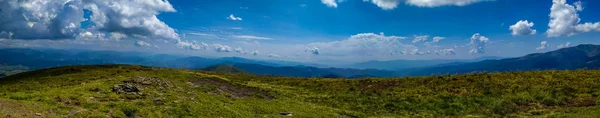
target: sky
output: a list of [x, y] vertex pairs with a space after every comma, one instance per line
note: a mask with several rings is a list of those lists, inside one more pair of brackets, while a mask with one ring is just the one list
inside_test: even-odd
[[0, 48], [41, 48], [131, 51], [211, 57], [240, 57], [252, 59], [323, 63], [347, 63], [374, 60], [398, 60], [467, 59], [490, 56], [505, 57], [517, 57], [532, 53], [540, 53], [583, 44], [600, 44], [600, 4], [599, 0], [401, 0], [169, 0], [8, 0], [0, 0]]

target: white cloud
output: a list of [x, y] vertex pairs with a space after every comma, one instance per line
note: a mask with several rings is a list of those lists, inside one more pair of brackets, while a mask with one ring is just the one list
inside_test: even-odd
[[[370, 2], [376, 5], [382, 9], [385, 10], [391, 10], [397, 8], [399, 4], [404, 2], [406, 4], [421, 7], [430, 7], [451, 6], [464, 6], [475, 3], [485, 1], [494, 1], [492, 0], [362, 0], [365, 2]], [[338, 6], [336, 2], [336, 0], [321, 0], [322, 3], [330, 7], [336, 7]], [[337, 1], [340, 2], [344, 0], [342, 0]]]
[[580, 24], [581, 19], [579, 18], [579, 14], [576, 12], [584, 10], [580, 3], [576, 2], [575, 5], [577, 6], [573, 6], [566, 3], [566, 0], [553, 0], [553, 4], [551, 8], [550, 17], [549, 28], [546, 33], [548, 37], [552, 37], [571, 36], [580, 33], [596, 31], [600, 31], [600, 22], [592, 23], [588, 22]]
[[186, 33], [188, 34], [197, 36], [212, 37], [218, 37], [216, 35], [212, 34], [200, 33], [192, 32], [190, 33]]
[[272, 40], [272, 38], [264, 37], [255, 36], [245, 35], [236, 35], [232, 36], [232, 37], [240, 39], [255, 40]]
[[141, 47], [146, 47], [151, 46], [153, 45], [144, 41], [136, 41], [135, 45]]
[[234, 52], [241, 53], [243, 52], [243, 49], [239, 47], [235, 49], [234, 48]]
[[436, 36], [432, 38], [434, 39], [430, 42], [425, 42], [424, 45], [429, 46], [430, 46], [435, 43], [437, 43], [446, 38], [444, 37]]
[[583, 11], [583, 9], [584, 9], [582, 4], [584, 4], [580, 1], [576, 1], [578, 2], [574, 2], [575, 7], [577, 11]]
[[321, 0], [321, 2], [329, 7], [332, 7], [337, 8], [337, 5], [336, 0]]
[[[320, 47], [321, 50], [327, 50], [327, 52], [332, 52], [331, 54], [335, 55], [346, 54], [350, 54], [374, 56], [393, 55], [414, 55], [418, 53], [418, 50], [416, 46], [401, 43], [401, 40], [406, 39], [406, 37], [394, 36], [387, 36], [382, 33], [381, 34], [367, 33], [362, 33], [353, 35], [349, 38], [345, 40], [329, 42], [320, 42], [308, 44], [307, 47]], [[320, 52], [320, 54], [329, 54], [324, 52]]]
[[127, 35], [120, 33], [112, 32], [114, 33], [109, 33], [108, 38], [108, 39], [119, 40], [129, 37]]
[[268, 53], [268, 57], [275, 58], [280, 58], [282, 57], [276, 54], [271, 54], [273, 53], [269, 54]]
[[444, 39], [447, 39], [444, 37], [437, 36], [433, 38], [433, 42], [437, 43], [438, 42]]
[[471, 46], [471, 50], [468, 52], [471, 54], [480, 54], [485, 53], [485, 48], [489, 40], [487, 37], [483, 36], [478, 33], [475, 33], [471, 38], [471, 40], [469, 44]]
[[250, 53], [253, 55], [256, 56], [260, 53], [258, 52], [260, 51], [256, 50]]
[[242, 18], [238, 17], [236, 17], [232, 14], [231, 13], [229, 17], [227, 17], [227, 19], [237, 21], [239, 21], [244, 20]]
[[389, 10], [394, 9], [400, 4], [400, 0], [371, 0], [372, 3], [385, 10]]
[[560, 49], [561, 48], [567, 48], [571, 46], [571, 43], [569, 42], [564, 43], [566, 44], [561, 44], [556, 47]]
[[319, 48], [314, 47], [312, 48], [308, 48], [304, 51], [306, 52], [310, 52], [311, 54], [318, 55], [320, 54], [319, 49]]
[[428, 40], [429, 36], [428, 35], [418, 36], [415, 35], [414, 37], [414, 41], [413, 39], [412, 43], [418, 43], [419, 42]]
[[136, 41], [134, 44], [134, 46], [139, 47], [149, 47], [160, 48], [156, 45], [154, 45], [144, 41]]
[[[406, 2], [407, 4], [421, 7], [431, 7], [448, 6], [464, 6], [475, 3], [485, 1], [491, 1], [489, 0], [406, 0]], [[395, 0], [397, 1], [399, 0]]]
[[190, 42], [186, 41], [180, 41], [175, 45], [179, 48], [191, 50], [205, 50], [209, 48], [210, 46], [207, 44], [203, 42], [199, 43], [199, 44], [195, 41]]
[[[114, 0], [13, 0], [2, 0], [0, 3], [0, 14], [3, 18], [0, 21], [0, 31], [14, 32], [14, 39], [68, 39], [77, 38], [80, 34], [89, 35], [85, 32], [100, 32], [98, 34], [120, 33], [132, 37], [140, 38], [163, 39], [179, 39], [178, 33], [155, 16], [162, 12], [174, 12], [176, 11], [168, 1], [158, 0], [136, 0], [132, 1]], [[94, 25], [88, 28], [81, 28], [81, 22], [92, 22]], [[84, 18], [84, 9], [93, 12], [89, 19]]]
[[456, 55], [455, 50], [451, 48], [447, 48], [449, 49], [445, 49], [437, 50], [435, 52], [436, 54], [441, 56]]
[[510, 30], [512, 30], [512, 33], [510, 33], [514, 36], [521, 35], [531, 35], [536, 34], [537, 30], [530, 28], [534, 26], [534, 23], [526, 20], [520, 20], [515, 24], [510, 26], [509, 29]]
[[214, 47], [216, 52], [232, 52], [232, 48], [230, 46], [218, 44], [213, 44], [212, 46]]
[[550, 46], [548, 45], [547, 41], [543, 41], [539, 44], [541, 44], [540, 47], [537, 47], [536, 50], [543, 50], [547, 48], [548, 47]]

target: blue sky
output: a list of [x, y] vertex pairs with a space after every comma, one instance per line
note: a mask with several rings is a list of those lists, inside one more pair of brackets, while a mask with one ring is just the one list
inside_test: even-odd
[[[51, 42], [53, 48], [79, 48], [183, 54], [211, 57], [228, 57], [235, 56], [254, 59], [280, 60], [323, 63], [335, 60], [343, 60], [337, 62], [352, 62], [372, 60], [418, 59], [465, 59], [486, 56], [514, 57], [532, 53], [549, 51], [580, 44], [598, 44], [600, 35], [600, 1], [594, 0], [424, 0], [241, 0], [175, 0], [167, 1], [157, 0], [135, 1], [139, 3], [108, 0], [100, 2], [78, 1], [58, 1], [54, 4], [43, 4], [36, 0], [6, 0], [0, 12], [9, 20], [0, 20], [2, 24], [12, 23], [17, 25], [0, 27], [0, 39], [0, 47], [34, 47], [39, 44]], [[40, 16], [35, 14], [44, 13], [50, 9], [59, 11], [46, 14], [58, 14], [53, 16]], [[88, 13], [78, 13], [79, 10], [91, 11], [91, 17], [87, 17]], [[42, 5], [40, 10], [26, 5]], [[71, 22], [81, 28], [69, 28]], [[56, 24], [63, 27], [55, 28], [48, 24]], [[89, 27], [82, 27], [91, 22], [95, 25]], [[119, 7], [109, 6], [119, 2]], [[80, 25], [76, 21], [84, 21]], [[22, 17], [13, 14], [23, 14]], [[57, 32], [63, 35], [53, 35]]]

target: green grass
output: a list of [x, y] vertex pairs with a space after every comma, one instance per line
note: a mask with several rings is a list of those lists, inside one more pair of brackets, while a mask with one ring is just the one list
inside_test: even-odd
[[[596, 70], [515, 72], [507, 73], [484, 73], [444, 76], [369, 79], [359, 80], [279, 77], [261, 76], [246, 74], [234, 74], [123, 65], [104, 65], [102, 66], [84, 66], [62, 67], [22, 73], [0, 79], [0, 116], [34, 116], [36, 112], [49, 117], [62, 117], [66, 116], [79, 117], [280, 117], [279, 112], [292, 112], [294, 117], [468, 117], [492, 117], [515, 116], [540, 117], [578, 117], [583, 116], [596, 117], [600, 115], [600, 71]], [[141, 90], [141, 95], [118, 94], [112, 91], [113, 86], [129, 81], [137, 77], [151, 77], [169, 84], [169, 86], [155, 84], [137, 85]], [[212, 79], [213, 85], [199, 87], [194, 82], [199, 79]], [[246, 93], [257, 93], [254, 95], [239, 97], [243, 93], [230, 93], [237, 90]]]

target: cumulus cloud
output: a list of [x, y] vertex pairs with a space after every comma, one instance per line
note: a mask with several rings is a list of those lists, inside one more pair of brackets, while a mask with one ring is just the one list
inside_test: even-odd
[[275, 58], [280, 58], [282, 57], [276, 54], [270, 53], [272, 54], [268, 54], [268, 57]]
[[234, 52], [241, 53], [243, 53], [243, 49], [239, 47], [235, 49], [234, 48]]
[[[334, 52], [337, 54], [352, 54], [372, 56], [377, 55], [377, 56], [388, 55], [416, 55], [419, 51], [417, 47], [413, 45], [405, 44], [401, 43], [401, 40], [406, 39], [406, 37], [394, 36], [387, 36], [382, 33], [378, 34], [370, 33], [361, 33], [359, 34], [353, 35], [349, 38], [345, 40], [329, 42], [320, 42], [308, 44], [307, 47], [320, 47], [321, 50], [326, 50], [329, 52]], [[320, 52], [320, 54], [325, 54], [327, 53]]]
[[440, 56], [441, 56], [456, 55], [455, 50], [451, 48], [446, 49], [436, 50], [435, 53]]
[[259, 51], [257, 50], [254, 51], [250, 53], [255, 56], [259, 55]]
[[548, 45], [547, 41], [543, 41], [539, 44], [541, 44], [540, 47], [537, 47], [536, 50], [542, 50], [546, 49], [549, 45]]
[[418, 36], [415, 35], [413, 40], [412, 43], [417, 43], [423, 41], [425, 41], [429, 39], [429, 36], [428, 35]]
[[560, 49], [561, 48], [566, 48], [571, 47], [571, 43], [569, 42], [564, 43], [566, 44], [561, 44], [556, 47]]
[[444, 37], [437, 36], [433, 38], [433, 42], [437, 43], [438, 42], [444, 39], [447, 39]]
[[[12, 32], [14, 34], [12, 38], [19, 39], [71, 39], [84, 36], [78, 36], [81, 34], [90, 36], [88, 32], [93, 33], [97, 32], [97, 35], [105, 36], [110, 33], [120, 33], [132, 37], [141, 38], [164, 39], [179, 39], [178, 34], [171, 28], [155, 16], [162, 12], [174, 12], [176, 11], [168, 1], [158, 0], [136, 0], [132, 1], [114, 0], [13, 0], [2, 0], [0, 3], [0, 16], [3, 16], [0, 20], [0, 31]], [[90, 27], [82, 28], [80, 23], [86, 21], [93, 25]], [[84, 17], [84, 9], [91, 12], [89, 19]]]
[[154, 45], [145, 41], [136, 41], [134, 44], [134, 46], [139, 47], [149, 47], [160, 48], [156, 45]]
[[195, 41], [190, 42], [186, 41], [180, 41], [175, 45], [179, 48], [191, 50], [207, 50], [210, 46], [207, 44], [203, 42], [199, 43], [198, 43]]
[[335, 0], [321, 0], [321, 2], [329, 7], [332, 7], [337, 8], [337, 4]]
[[471, 46], [471, 50], [468, 52], [471, 54], [481, 54], [485, 53], [485, 48], [489, 40], [487, 37], [483, 36], [478, 33], [475, 33], [471, 38], [471, 40], [469, 44]]
[[312, 48], [308, 48], [304, 51], [306, 52], [310, 52], [310, 53], [315, 55], [319, 55], [320, 51], [319, 53], [319, 48], [314, 47]]
[[395, 9], [400, 3], [400, 0], [371, 0], [372, 3], [385, 10]]
[[135, 41], [137, 42], [133, 45], [140, 47], [149, 47], [153, 45], [149, 43], [144, 41]]
[[216, 52], [232, 52], [232, 48], [230, 46], [218, 44], [213, 44], [212, 46], [214, 47]]
[[551, 8], [550, 17], [549, 28], [546, 33], [548, 37], [552, 37], [571, 36], [580, 33], [596, 31], [600, 31], [600, 22], [592, 23], [588, 22], [580, 24], [581, 19], [579, 17], [578, 11], [582, 11], [583, 9], [581, 2], [576, 2], [574, 6], [566, 3], [566, 0], [553, 0], [553, 4]]
[[240, 39], [253, 40], [272, 40], [272, 38], [264, 37], [255, 36], [247, 35], [233, 35], [232, 37]]
[[583, 11], [584, 7], [583, 9], [583, 5], [581, 1], [576, 1], [578, 2], [574, 2], [575, 7], [577, 11]]
[[238, 17], [236, 17], [232, 14], [231, 13], [229, 17], [227, 17], [227, 19], [237, 21], [239, 21], [244, 20], [242, 18]]
[[512, 34], [513, 36], [522, 35], [531, 35], [536, 34], [537, 30], [530, 28], [534, 26], [534, 23], [526, 20], [520, 20], [515, 24], [510, 26], [509, 29], [510, 30], [512, 30]]

